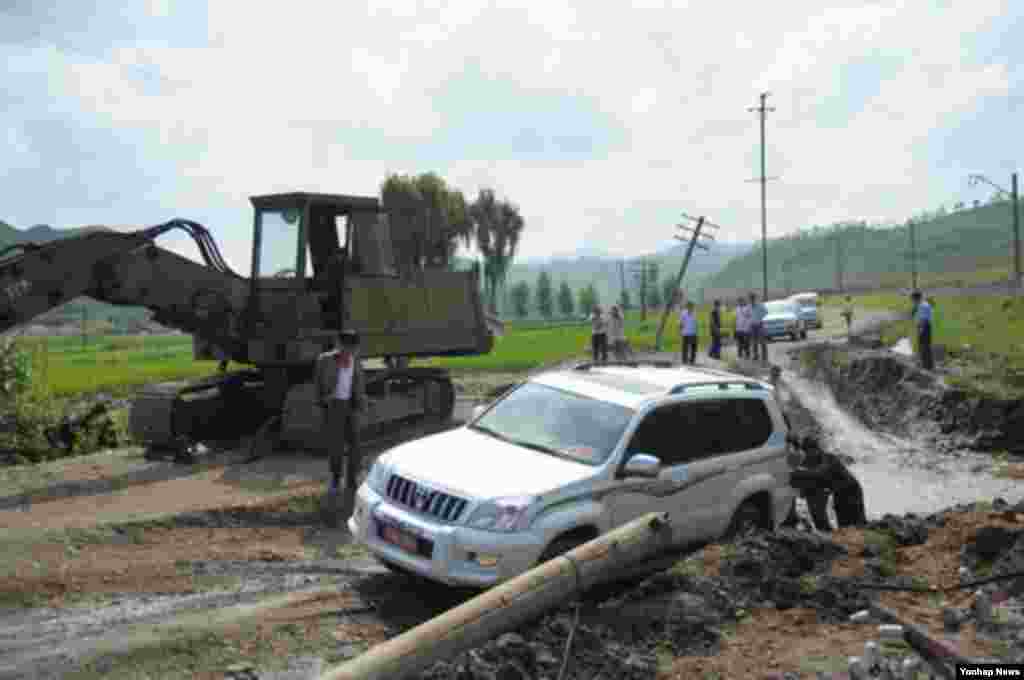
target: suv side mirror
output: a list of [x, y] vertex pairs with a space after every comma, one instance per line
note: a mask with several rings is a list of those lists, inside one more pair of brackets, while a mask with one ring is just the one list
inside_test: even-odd
[[622, 472], [622, 476], [650, 477], [650, 478], [657, 477], [661, 469], [661, 460], [655, 456], [644, 453], [636, 453], [629, 458], [623, 468]]
[[485, 405], [476, 405], [472, 410], [471, 417], [474, 421], [481, 416], [488, 407]]

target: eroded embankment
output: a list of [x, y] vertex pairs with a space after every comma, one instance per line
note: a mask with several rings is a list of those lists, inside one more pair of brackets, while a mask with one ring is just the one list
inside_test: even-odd
[[853, 348], [828, 344], [807, 347], [800, 354], [799, 368], [802, 377], [821, 382], [828, 386], [838, 404], [873, 429], [927, 443], [937, 451], [964, 449], [1024, 455], [1024, 400], [1011, 400], [971, 395], [964, 390], [949, 387], [935, 374], [919, 370], [912, 361], [883, 350]]

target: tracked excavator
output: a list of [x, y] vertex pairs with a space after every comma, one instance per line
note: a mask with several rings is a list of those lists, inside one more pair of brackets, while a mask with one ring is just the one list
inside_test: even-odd
[[[361, 335], [361, 358], [379, 367], [366, 365], [367, 405], [362, 427], [390, 431], [413, 419], [451, 417], [455, 391], [449, 374], [440, 368], [408, 365], [411, 358], [487, 354], [502, 323], [484, 311], [479, 292], [479, 273], [428, 269], [400, 273], [396, 270], [388, 224], [378, 198], [299, 192], [250, 197], [254, 211], [251, 275], [247, 278], [229, 269], [206, 227], [182, 218], [132, 232], [96, 231], [43, 244], [19, 244], [0, 251], [0, 333], [81, 295], [117, 305], [143, 306], [152, 311], [155, 322], [193, 335], [193, 359], [220, 361], [220, 372], [190, 384], [168, 383], [147, 386], [131, 403], [129, 432], [151, 452], [168, 452], [188, 461], [198, 442], [231, 439], [253, 434], [263, 448], [318, 448], [320, 417], [311, 380], [317, 355], [332, 347], [340, 330], [353, 329]], [[198, 247], [203, 264], [156, 245], [155, 239], [176, 229], [186, 232]], [[247, 368], [228, 371], [231, 361]]]

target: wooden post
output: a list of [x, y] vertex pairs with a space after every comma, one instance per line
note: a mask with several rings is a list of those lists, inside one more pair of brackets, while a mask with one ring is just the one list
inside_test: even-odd
[[398, 636], [376, 646], [359, 656], [323, 674], [320, 680], [402, 680], [441, 659], [447, 659], [532, 619], [549, 609], [569, 600], [576, 594], [591, 586], [617, 577], [625, 566], [641, 562], [649, 556], [662, 553], [670, 547], [672, 533], [667, 514], [649, 513], [485, 592], [470, 600]]

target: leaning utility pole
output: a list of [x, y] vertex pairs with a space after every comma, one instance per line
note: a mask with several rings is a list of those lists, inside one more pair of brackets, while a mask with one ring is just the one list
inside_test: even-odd
[[[713, 236], [702, 234], [701, 230], [705, 225], [718, 229], [719, 227], [710, 223], [706, 223], [705, 218], [702, 216], [696, 219], [696, 228], [691, 228], [684, 225], [676, 225], [680, 230], [691, 232], [687, 249], [673, 288], [673, 296], [679, 290], [695, 247], [699, 247], [708, 251], [707, 245], [698, 241], [702, 236], [714, 240]], [[671, 304], [667, 303], [656, 336], [655, 349], [660, 352], [662, 337], [666, 323], [671, 310]], [[686, 240], [686, 237], [675, 235], [676, 240]], [[690, 219], [695, 219], [683, 213], [683, 217]]]
[[766, 184], [769, 179], [765, 173], [765, 121], [767, 112], [775, 112], [774, 108], [766, 107], [766, 98], [771, 93], [765, 92], [760, 95], [760, 107], [747, 108], [749, 112], [759, 112], [761, 145], [760, 150], [760, 162], [761, 172], [759, 181], [761, 185], [762, 246], [763, 282], [763, 300], [768, 300], [768, 282], [766, 208]]

